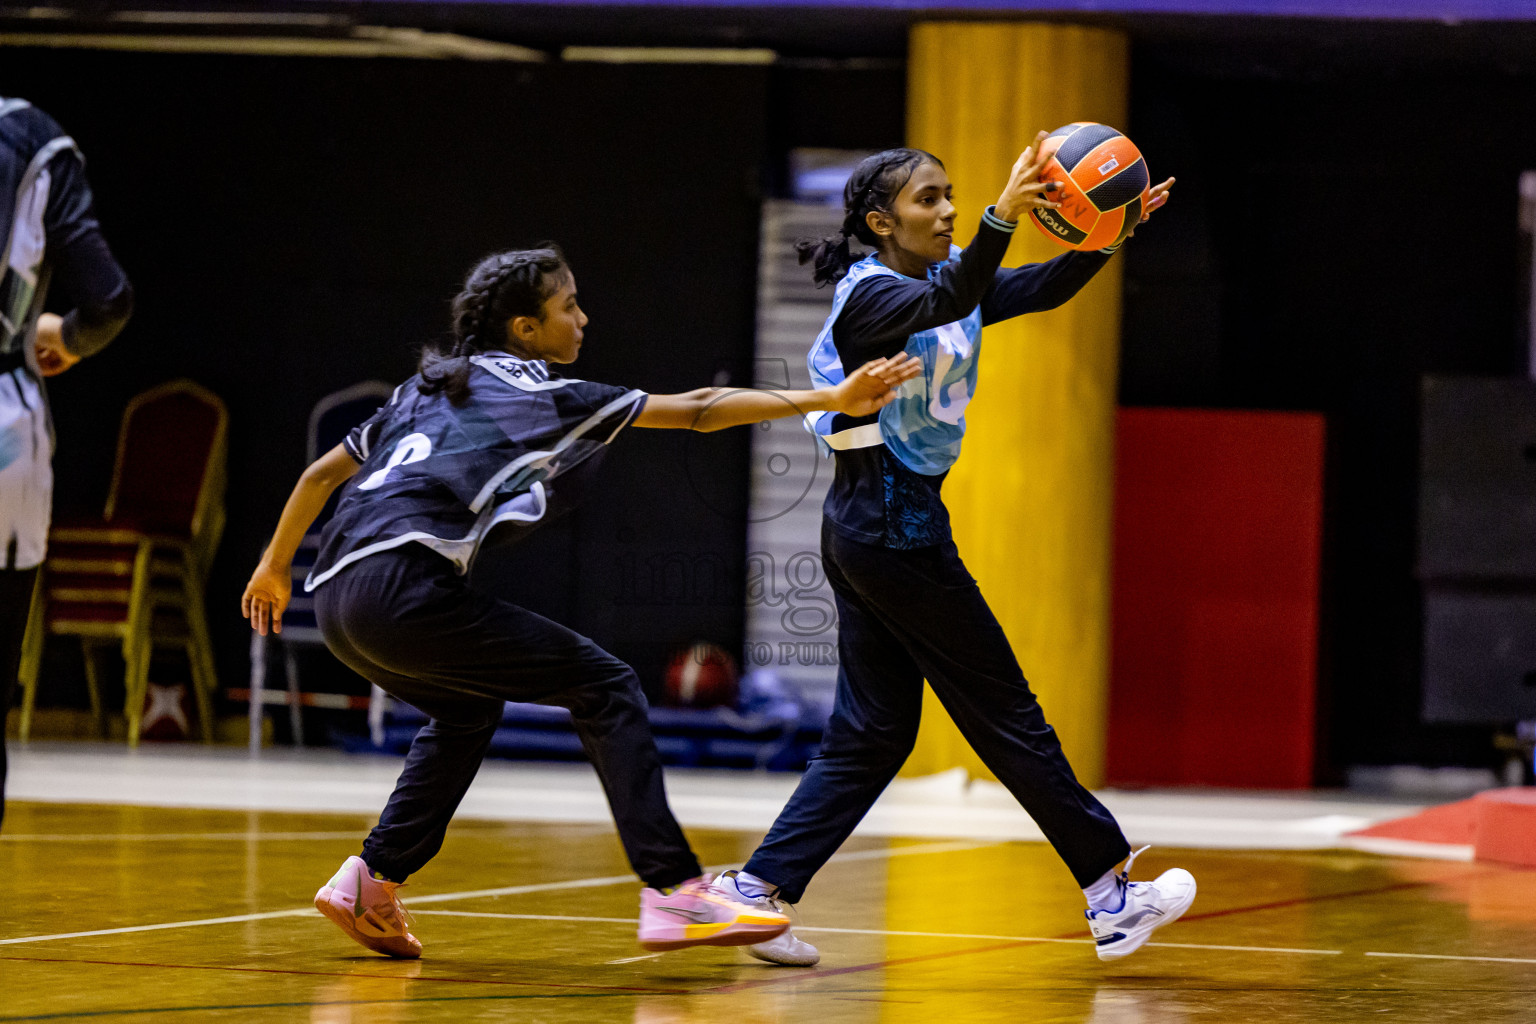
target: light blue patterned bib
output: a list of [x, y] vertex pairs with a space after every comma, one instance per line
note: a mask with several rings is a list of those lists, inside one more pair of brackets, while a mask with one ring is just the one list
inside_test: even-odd
[[[910, 335], [903, 351], [922, 360], [923, 372], [903, 386], [896, 400], [879, 412], [878, 422], [834, 432], [832, 412], [808, 414], [806, 422], [824, 452], [885, 444], [905, 466], [920, 474], [935, 475], [948, 471], [958, 458], [965, 429], [964, 411], [975, 392], [982, 324], [980, 305], [962, 319], [942, 326]], [[846, 373], [833, 342], [833, 327], [854, 287], [867, 278], [882, 275], [905, 277], [870, 255], [853, 266], [835, 288], [833, 307], [807, 358], [814, 386], [831, 387], [845, 379]], [[963, 251], [952, 245], [949, 261], [929, 267], [930, 277]]]

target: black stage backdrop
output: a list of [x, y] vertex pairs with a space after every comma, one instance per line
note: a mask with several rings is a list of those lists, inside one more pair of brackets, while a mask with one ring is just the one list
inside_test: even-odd
[[1128, 405], [1317, 410], [1326, 414], [1328, 431], [1319, 782], [1339, 781], [1343, 766], [1374, 763], [1492, 763], [1489, 730], [1419, 723], [1421, 616], [1415, 564], [1419, 379], [1425, 373], [1525, 375], [1519, 304], [1518, 176], [1536, 165], [1536, 134], [1520, 128], [1536, 118], [1536, 76], [1524, 71], [1373, 50], [1360, 40], [1315, 59], [1298, 59], [1278, 43], [1247, 57], [1240, 42], [1217, 51], [1173, 44], [1135, 47], [1131, 133], [1149, 155], [1155, 176], [1178, 175], [1173, 203], [1128, 245], [1121, 401]]
[[[55, 116], [84, 149], [106, 234], [137, 288], [137, 315], [112, 347], [54, 382], [59, 513], [100, 511], [109, 482], [119, 415], [130, 396], [161, 381], [186, 375], [222, 395], [230, 408], [228, 523], [208, 594], [222, 686], [244, 686], [248, 629], [238, 614], [239, 593], [303, 463], [308, 410], [322, 395], [365, 378], [400, 381], [414, 371], [414, 347], [446, 329], [448, 305], [469, 265], [491, 251], [556, 239], [571, 258], [590, 326], [574, 375], [662, 392], [750, 379], [767, 68], [324, 59], [6, 49], [0, 60], [0, 94], [26, 97]], [[597, 492], [583, 509], [516, 549], [487, 556], [476, 571], [502, 593], [595, 638], [654, 682], [671, 649], [699, 638], [740, 649], [748, 434], [631, 431], [616, 443]], [[680, 562], [701, 568], [698, 583], [624, 575]], [[685, 467], [711, 466], [708, 479], [691, 479]]]

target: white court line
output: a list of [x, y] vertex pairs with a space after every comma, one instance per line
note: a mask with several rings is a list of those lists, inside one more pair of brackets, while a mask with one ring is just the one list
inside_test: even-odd
[[1336, 956], [1344, 953], [1340, 950], [1313, 949], [1202, 944], [1157, 942], [1146, 942], [1145, 947], [1221, 951], [1281, 953]]
[[1364, 956], [1375, 957], [1446, 960], [1518, 964], [1536, 964], [1536, 959], [1528, 958], [1510, 958], [1479, 956], [1473, 956], [1380, 952], [1366, 952]]
[[[1091, 942], [1091, 939], [960, 933], [949, 933], [803, 926], [796, 923], [795, 930], [801, 932], [871, 935], [897, 937], [913, 937], [1034, 942], [1079, 943]], [[444, 910], [422, 910], [415, 914], [515, 920], [594, 923], [609, 923], [633, 925], [636, 921], [632, 918], [522, 914]]]
[[355, 839], [364, 834], [363, 829], [341, 832], [235, 832], [213, 833], [95, 834], [0, 834], [0, 842], [94, 842], [117, 841], [149, 842], [166, 841], [263, 841], [332, 840]]
[[[830, 861], [842, 862], [883, 859], [901, 856], [967, 851], [1004, 845], [1006, 841], [961, 841], [957, 840], [920, 844], [903, 847], [886, 848], [835, 854]], [[713, 872], [723, 869], [717, 866], [706, 869]]]
[[[0, 939], [0, 946], [34, 943], [66, 939], [244, 922], [286, 917], [318, 915], [311, 907], [288, 910], [106, 929]], [[427, 904], [490, 897], [595, 887], [636, 882], [634, 875], [621, 875], [420, 896], [410, 899], [411, 907]], [[964, 842], [956, 841], [887, 848], [834, 855], [831, 861], [853, 861], [970, 850], [1000, 845], [992, 842]], [[722, 870], [724, 866], [715, 866], [705, 869], [712, 873]]]
[[633, 874], [611, 876], [475, 890], [412, 897], [408, 899], [408, 909], [425, 904], [494, 897], [520, 895], [534, 893], [606, 886], [625, 883], [639, 883]]
[[[797, 931], [908, 937], [944, 938], [1047, 943], [1083, 944], [1094, 942], [1092, 938], [1074, 938], [911, 931], [895, 931], [802, 926], [795, 925]], [[1342, 950], [1305, 949], [1301, 948], [1146, 942], [1147, 947], [1156, 947], [1241, 952], [1280, 953], [1307, 955], [1342, 955]]]
[[[596, 887], [637, 881], [632, 874], [578, 880], [525, 885], [412, 897], [408, 902], [411, 907], [433, 903], [517, 895], [571, 889]], [[842, 862], [885, 859], [894, 857], [966, 851], [1000, 845], [994, 842], [971, 842], [953, 841], [860, 851], [834, 855], [831, 861]], [[730, 865], [713, 865], [704, 869], [712, 874], [725, 869]]]
[[317, 910], [305, 908], [224, 917], [96, 930], [37, 936], [29, 936], [0, 940], [0, 945], [8, 945], [87, 937], [172, 929], [197, 926], [238, 923], [260, 920], [311, 915], [320, 916]]
[[622, 918], [575, 916], [522, 914], [444, 910], [421, 910], [412, 912], [412, 916], [423, 916], [428, 915], [479, 918], [586, 923], [612, 923], [632, 926], [636, 924], [636, 918]]
[[[795, 931], [807, 933], [852, 934], [891, 937], [911, 937], [1041, 943], [1083, 944], [1092, 942], [1092, 938], [1076, 938], [912, 931], [803, 926], [796, 923]], [[444, 910], [423, 910], [418, 914], [477, 918], [583, 923], [606, 923], [633, 925], [635, 919], [629, 918], [522, 914]], [[1305, 949], [1297, 948], [1149, 942], [1146, 946], [1221, 951], [1294, 954], [1305, 955], [1342, 955], [1342, 950]]]

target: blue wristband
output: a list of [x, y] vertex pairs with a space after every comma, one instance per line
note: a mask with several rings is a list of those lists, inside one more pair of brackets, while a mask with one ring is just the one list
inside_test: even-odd
[[995, 206], [989, 206], [983, 214], [982, 219], [983, 223], [1005, 233], [1014, 233], [1018, 223], [1005, 220], [995, 214]]

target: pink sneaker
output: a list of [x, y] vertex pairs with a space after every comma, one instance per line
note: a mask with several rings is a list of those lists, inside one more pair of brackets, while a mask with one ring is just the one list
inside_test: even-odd
[[699, 945], [735, 946], [760, 943], [779, 935], [790, 926], [789, 918], [775, 911], [743, 905], [710, 890], [708, 875], [682, 883], [668, 895], [648, 887], [642, 890], [638, 936], [640, 945], [647, 950], [660, 951]]
[[421, 956], [422, 945], [409, 931], [409, 916], [397, 897], [398, 883], [375, 879], [365, 862], [358, 856], [348, 858], [330, 881], [317, 892], [314, 905], [354, 940], [373, 951], [397, 958], [413, 959]]

